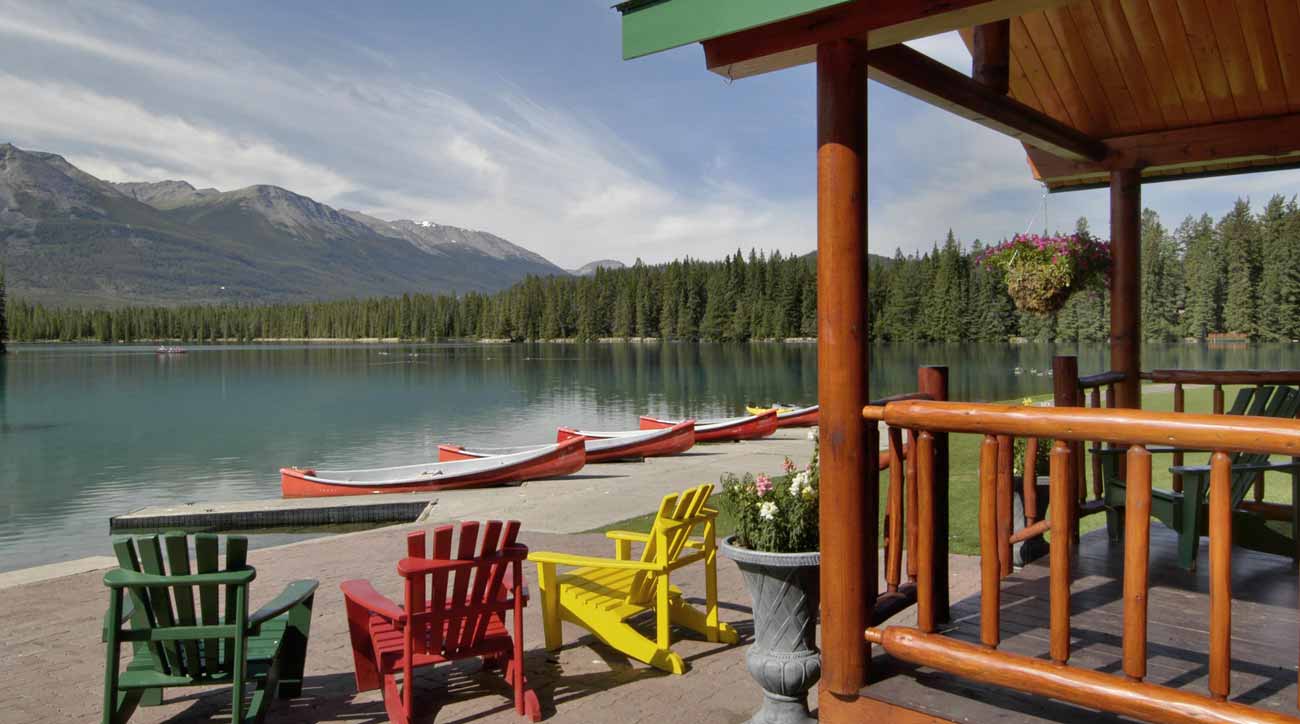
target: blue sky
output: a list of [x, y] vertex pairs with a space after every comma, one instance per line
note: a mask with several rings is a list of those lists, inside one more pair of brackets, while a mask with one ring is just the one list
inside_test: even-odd
[[[804, 252], [815, 247], [815, 128], [813, 68], [807, 66], [731, 83], [706, 71], [698, 45], [628, 62], [621, 61], [618, 15], [606, 0], [361, 3], [284, 1], [275, 3], [0, 2], [0, 141], [63, 154], [87, 171], [111, 180], [181, 179], [226, 190], [260, 182], [281, 185], [337, 207], [489, 230], [570, 267], [598, 258], [661, 261], [685, 255], [712, 259], [738, 247]], [[1019, 145], [1003, 137], [872, 83], [870, 94], [869, 242], [874, 253], [926, 249], [952, 227], [962, 240], [999, 238], [1044, 224], [1042, 188], [1032, 181]], [[1292, 194], [1299, 176], [1295, 171], [1146, 186], [1143, 199], [1172, 227], [1187, 213], [1225, 212], [1238, 194], [1262, 201], [1274, 192]], [[1049, 224], [1065, 228], [1083, 214], [1100, 233], [1106, 229], [1106, 192], [1056, 194], [1046, 200]], [[970, 59], [955, 34], [917, 41], [921, 50], [965, 71]]]

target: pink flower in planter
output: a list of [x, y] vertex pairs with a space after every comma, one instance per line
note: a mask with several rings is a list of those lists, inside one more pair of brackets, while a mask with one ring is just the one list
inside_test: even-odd
[[756, 479], [756, 491], [758, 496], [761, 497], [771, 490], [773, 486], [770, 478], [765, 474], [759, 474]]

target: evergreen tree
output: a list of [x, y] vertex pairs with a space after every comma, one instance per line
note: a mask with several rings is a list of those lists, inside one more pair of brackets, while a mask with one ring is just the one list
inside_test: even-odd
[[935, 259], [933, 280], [928, 286], [924, 299], [924, 337], [930, 340], [948, 342], [958, 342], [964, 337], [963, 318], [968, 305], [966, 281], [965, 260], [961, 247], [950, 228], [942, 250], [936, 248], [932, 255]]
[[1183, 319], [1183, 333], [1188, 336], [1204, 339], [1208, 334], [1222, 329], [1222, 314], [1226, 267], [1226, 261], [1221, 251], [1220, 240], [1215, 233], [1212, 219], [1206, 214], [1197, 219], [1188, 216], [1178, 227], [1175, 236], [1184, 252], [1185, 290], [1186, 301]]
[[1300, 216], [1294, 199], [1287, 203], [1279, 194], [1270, 199], [1258, 220], [1262, 266], [1260, 274], [1258, 305], [1258, 332], [1260, 337], [1271, 340], [1287, 340], [1295, 338], [1300, 330], [1300, 253]]
[[1180, 301], [1184, 285], [1178, 251], [1175, 240], [1167, 234], [1156, 212], [1150, 209], [1143, 209], [1141, 220], [1141, 299], [1142, 331], [1144, 339], [1151, 341], [1163, 341], [1175, 339], [1178, 335], [1180, 327], [1179, 323]]
[[1258, 252], [1259, 248], [1257, 227], [1247, 199], [1238, 199], [1231, 210], [1219, 223], [1217, 231], [1227, 266], [1226, 289], [1223, 314], [1223, 323], [1226, 331], [1255, 336], [1257, 329], [1257, 294], [1260, 268]]

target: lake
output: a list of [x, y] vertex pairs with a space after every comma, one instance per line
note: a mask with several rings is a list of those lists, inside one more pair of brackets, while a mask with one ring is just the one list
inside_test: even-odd
[[[551, 441], [559, 424], [599, 429], [634, 429], [639, 414], [707, 417], [740, 414], [746, 402], [816, 400], [816, 354], [814, 344], [736, 344], [655, 343], [466, 345], [231, 345], [190, 347], [187, 355], [161, 356], [145, 346], [13, 345], [0, 362], [0, 571], [107, 553], [108, 517], [153, 504], [279, 497], [278, 467], [299, 464], [339, 469], [413, 463], [436, 458], [437, 442], [456, 442], [500, 446]], [[1104, 345], [1015, 345], [873, 346], [871, 368], [873, 397], [913, 390], [917, 364], [949, 364], [953, 399], [1000, 400], [1051, 391], [1051, 378], [1031, 373], [1049, 368], [1053, 353], [1078, 353], [1083, 374], [1104, 370], [1109, 355]], [[1213, 349], [1201, 344], [1147, 345], [1143, 367], [1300, 367], [1300, 345], [1276, 344]]]

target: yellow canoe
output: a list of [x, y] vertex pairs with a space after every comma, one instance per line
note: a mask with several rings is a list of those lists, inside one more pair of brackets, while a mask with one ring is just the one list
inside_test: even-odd
[[746, 410], [749, 415], [757, 415], [775, 408], [778, 412], [778, 414], [788, 413], [799, 408], [791, 407], [767, 406], [762, 407], [754, 406], [747, 406]]

